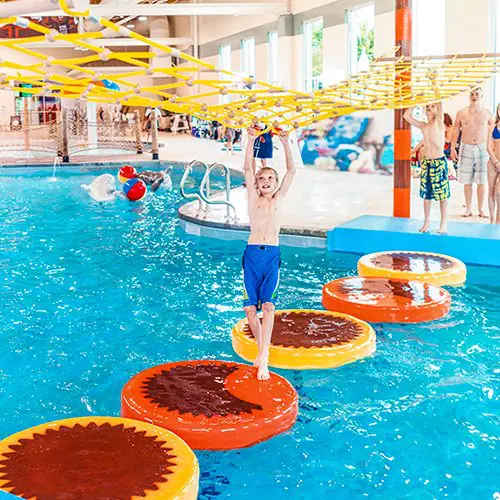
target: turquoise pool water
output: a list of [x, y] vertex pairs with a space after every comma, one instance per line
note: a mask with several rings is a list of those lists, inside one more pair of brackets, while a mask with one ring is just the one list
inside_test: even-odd
[[[119, 415], [121, 388], [132, 375], [149, 366], [175, 360], [207, 358], [237, 360], [230, 343], [230, 329], [242, 317], [240, 265], [243, 243], [188, 238], [181, 229], [175, 213], [181, 202], [178, 190], [151, 195], [138, 205], [121, 200], [106, 204], [94, 203], [80, 187], [98, 174], [62, 175], [54, 182], [49, 173], [0, 177], [0, 327], [0, 438], [45, 421], [85, 415]], [[473, 270], [467, 287], [452, 290], [452, 313], [443, 320], [419, 326], [377, 325], [377, 352], [373, 358], [332, 371], [278, 371], [294, 384], [300, 396], [300, 417], [292, 431], [249, 449], [227, 452], [197, 452], [201, 468], [200, 499], [259, 499], [446, 498], [492, 498], [499, 487], [498, 474], [500, 295], [500, 270], [490, 269], [485, 280]], [[327, 281], [354, 272], [353, 263], [327, 255], [324, 250], [282, 248], [283, 262], [279, 307], [321, 308], [321, 285]], [[178, 186], [180, 171], [174, 174], [174, 185]]]

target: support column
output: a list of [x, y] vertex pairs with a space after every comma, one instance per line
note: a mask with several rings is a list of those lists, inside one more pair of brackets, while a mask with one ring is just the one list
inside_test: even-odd
[[88, 141], [88, 148], [95, 150], [98, 148], [98, 132], [97, 109], [97, 104], [94, 102], [87, 102], [87, 119]]
[[28, 104], [28, 99], [24, 96], [23, 103], [23, 119], [22, 123], [24, 132], [24, 148], [26, 152], [30, 151], [30, 116]]
[[[411, 205], [411, 126], [402, 118], [406, 109], [396, 109], [394, 117], [394, 183], [393, 206], [393, 216], [409, 218]], [[395, 17], [395, 43], [399, 48], [395, 56], [408, 58], [412, 56], [412, 0], [396, 0]], [[404, 70], [406, 65], [407, 71], [400, 72], [395, 80], [395, 87], [396, 97], [400, 97], [404, 101], [407, 96], [411, 95], [411, 64], [407, 61], [397, 65], [397, 71]]]
[[152, 160], [159, 160], [159, 153], [158, 132], [158, 124], [159, 120], [156, 115], [157, 111], [156, 107], [151, 109], [151, 120], [152, 154]]
[[69, 163], [69, 147], [68, 124], [68, 110], [63, 108], [62, 113], [62, 132], [61, 130], [62, 136], [62, 163]]
[[134, 129], [135, 133], [136, 149], [137, 154], [142, 154], [143, 152], [143, 145], [141, 135], [141, 125], [139, 111], [135, 109], [134, 114]]
[[64, 157], [63, 156], [63, 144], [62, 123], [62, 110], [60, 111], [56, 111], [56, 122], [55, 122], [57, 141], [57, 156], [60, 158]]

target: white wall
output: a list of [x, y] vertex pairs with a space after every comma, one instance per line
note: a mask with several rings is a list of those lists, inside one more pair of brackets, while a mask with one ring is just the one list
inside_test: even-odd
[[[493, 51], [492, 34], [493, 25], [492, 6], [493, 2], [489, 0], [447, 0], [446, 9], [447, 24], [446, 37], [446, 50], [447, 54], [466, 53], [476, 53], [481, 54]], [[468, 93], [445, 102], [445, 111], [454, 116], [458, 110], [468, 104]], [[492, 86], [489, 82], [484, 88], [485, 94], [484, 105], [489, 107], [493, 105], [492, 100]]]
[[255, 16], [199, 16], [199, 36], [200, 44], [204, 44], [216, 40], [260, 26], [272, 22], [278, 22], [278, 16], [266, 16], [259, 15]]
[[332, 0], [291, 0], [290, 4], [291, 6], [291, 11], [293, 14], [300, 13], [307, 11], [314, 8], [333, 3]]
[[294, 67], [296, 58], [294, 47], [294, 41], [293, 37], [279, 37], [278, 50], [278, 58], [279, 66], [278, 75], [280, 80], [280, 84], [288, 88], [298, 88], [294, 77], [295, 75]]
[[329, 27], [324, 29], [323, 52], [324, 85], [332, 85], [346, 78], [347, 74], [348, 34], [347, 25]]
[[380, 56], [392, 51], [395, 45], [395, 16], [394, 12], [387, 12], [389, 13], [380, 14], [375, 16], [375, 55]]

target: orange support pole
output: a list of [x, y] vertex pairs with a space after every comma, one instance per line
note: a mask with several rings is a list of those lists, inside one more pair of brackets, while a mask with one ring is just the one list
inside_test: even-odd
[[[394, 117], [394, 184], [393, 207], [393, 216], [410, 218], [411, 196], [411, 127], [403, 118], [405, 109], [396, 109]], [[395, 41], [398, 48], [397, 56], [411, 57], [412, 53], [412, 0], [396, 0], [395, 19]], [[396, 96], [403, 98], [411, 93], [411, 65], [405, 62], [398, 64], [398, 70], [404, 69], [405, 64], [408, 64], [408, 70], [398, 74], [395, 80]]]

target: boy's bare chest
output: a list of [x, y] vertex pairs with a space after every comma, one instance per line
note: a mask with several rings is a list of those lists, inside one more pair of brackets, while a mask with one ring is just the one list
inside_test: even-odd
[[252, 211], [254, 215], [261, 217], [271, 217], [277, 215], [278, 211], [278, 205], [277, 201], [268, 202], [267, 200], [259, 200], [255, 203]]
[[432, 137], [436, 135], [444, 135], [444, 125], [437, 123], [433, 123], [424, 129], [424, 135], [428, 135], [428, 136]]

